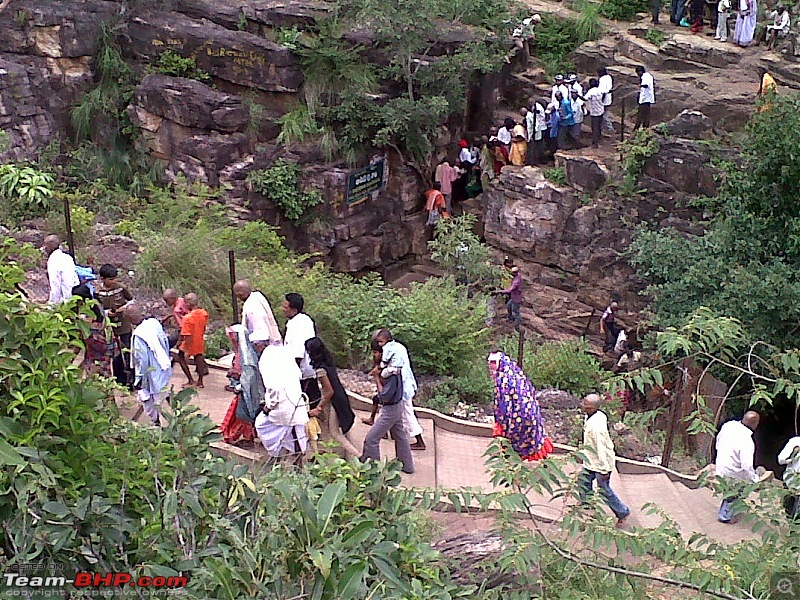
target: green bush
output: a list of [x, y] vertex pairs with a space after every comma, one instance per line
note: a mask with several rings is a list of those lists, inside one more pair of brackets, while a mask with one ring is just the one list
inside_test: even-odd
[[661, 46], [664, 42], [665, 38], [665, 34], [662, 30], [649, 28], [645, 34], [645, 39], [649, 42], [656, 46]]
[[217, 360], [231, 353], [232, 349], [230, 340], [227, 335], [224, 327], [220, 327], [207, 333], [206, 340], [206, 349], [205, 356], [212, 360]]
[[502, 269], [493, 260], [489, 246], [482, 242], [474, 230], [477, 218], [473, 215], [469, 213], [449, 219], [441, 219], [437, 222], [434, 232], [434, 240], [427, 242], [431, 255], [431, 259], [441, 266], [446, 272], [455, 277], [458, 283], [478, 286], [482, 289], [491, 289], [497, 287], [502, 278]]
[[[584, 340], [546, 341], [538, 345], [528, 342], [526, 346], [524, 365], [524, 372], [537, 389], [554, 388], [570, 392], [578, 397], [596, 390], [605, 377], [598, 361], [588, 353], [588, 346]], [[516, 338], [509, 338], [502, 344], [512, 356], [516, 356]]]
[[550, 75], [560, 72], [566, 72], [574, 69], [573, 63], [566, 57], [587, 39], [581, 38], [581, 31], [576, 20], [559, 18], [551, 14], [542, 14], [542, 20], [535, 28], [536, 37], [531, 43], [531, 54], [542, 63]]
[[10, 220], [15, 221], [43, 215], [51, 208], [55, 185], [55, 181], [52, 175], [28, 165], [12, 164], [2, 164], [0, 168], [0, 196], [4, 201], [4, 211]]
[[547, 180], [552, 182], [563, 187], [566, 183], [566, 175], [564, 167], [552, 167], [543, 170], [543, 174]]
[[367, 353], [371, 336], [376, 329], [387, 327], [408, 348], [415, 369], [419, 372], [437, 374], [456, 374], [464, 365], [483, 353], [487, 345], [488, 333], [484, 325], [484, 306], [480, 298], [468, 300], [450, 279], [432, 280], [407, 290], [398, 290], [386, 285], [375, 275], [356, 280], [348, 276], [331, 273], [322, 263], [306, 269], [289, 263], [274, 263], [266, 266], [252, 280], [268, 298], [276, 311], [285, 294], [292, 291], [302, 294], [306, 302], [306, 311], [316, 320], [318, 331], [342, 365], [360, 364]]
[[[79, 205], [70, 207], [71, 224], [76, 247], [84, 247], [92, 242], [94, 236], [95, 214], [91, 211]], [[63, 210], [52, 210], [47, 217], [47, 221], [49, 232], [58, 234], [62, 239], [66, 239], [67, 234], [65, 218]]]
[[311, 208], [323, 202], [317, 190], [302, 190], [300, 184], [300, 168], [297, 163], [279, 158], [269, 168], [250, 172], [247, 177], [247, 182], [251, 190], [256, 191], [270, 201], [276, 204], [286, 218], [297, 223], [303, 215]]
[[228, 250], [235, 250], [237, 258], [251, 258], [269, 262], [289, 259], [291, 252], [283, 245], [283, 239], [277, 232], [276, 228], [262, 221], [246, 222], [243, 226], [230, 226], [214, 230], [211, 234], [218, 245], [222, 248]]
[[598, 39], [602, 33], [603, 28], [600, 22], [601, 12], [601, 3], [591, 0], [580, 0], [575, 3], [574, 9], [579, 11], [579, 15], [577, 21], [577, 32], [580, 39], [587, 41]]
[[632, 21], [635, 20], [638, 13], [645, 13], [649, 12], [649, 4], [648, 0], [603, 0], [601, 5], [600, 12], [603, 17], [614, 20]]
[[208, 73], [198, 68], [195, 57], [183, 57], [173, 50], [169, 49], [159, 55], [152, 68], [153, 72], [175, 77], [194, 79], [203, 82], [208, 81], [212, 78]]
[[451, 415], [458, 402], [480, 406], [490, 405], [493, 401], [494, 386], [488, 371], [484, 354], [479, 354], [471, 362], [462, 364], [458, 375], [446, 378], [436, 385], [426, 399], [421, 399], [420, 405]]

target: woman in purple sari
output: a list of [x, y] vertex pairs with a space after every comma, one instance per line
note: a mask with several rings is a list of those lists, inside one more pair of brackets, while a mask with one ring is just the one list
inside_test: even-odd
[[494, 436], [508, 439], [512, 447], [523, 460], [540, 460], [546, 458], [553, 450], [553, 445], [546, 433], [535, 389], [517, 364], [504, 353], [492, 353], [488, 358], [489, 368], [495, 383], [494, 398], [494, 407], [495, 419]]

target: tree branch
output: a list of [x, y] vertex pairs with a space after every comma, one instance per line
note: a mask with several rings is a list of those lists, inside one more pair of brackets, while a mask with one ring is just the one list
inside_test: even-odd
[[[726, 600], [742, 600], [742, 596], [735, 596], [724, 592], [713, 590], [704, 590], [701, 586], [680, 580], [654, 575], [647, 573], [606, 565], [583, 559], [571, 552], [563, 549], [549, 539], [541, 529], [537, 520], [531, 509], [530, 503], [517, 484], [514, 486], [523, 498], [523, 503], [529, 518], [537, 532], [546, 545], [562, 558], [569, 561], [582, 566], [627, 576], [659, 582], [672, 586], [695, 591]], [[756, 600], [754, 596], [743, 590], [746, 599]]]

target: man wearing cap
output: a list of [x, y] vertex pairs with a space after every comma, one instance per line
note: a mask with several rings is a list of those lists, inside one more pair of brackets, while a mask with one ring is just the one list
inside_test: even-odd
[[569, 85], [570, 91], [577, 90], [579, 96], [583, 97], [583, 89], [582, 85], [578, 82], [578, 78], [577, 74], [573, 73], [568, 75], [566, 83]]
[[515, 328], [519, 328], [521, 319], [520, 312], [523, 296], [523, 283], [521, 271], [518, 266], [514, 266], [509, 270], [513, 276], [511, 284], [507, 289], [499, 290], [492, 293], [498, 295], [507, 295], [509, 299], [507, 304], [508, 314], [508, 320], [515, 324]]
[[551, 90], [551, 103], [559, 107], [561, 100], [556, 99], [556, 93], [561, 92], [562, 98], [570, 98], [569, 90], [568, 86], [565, 84], [565, 80], [563, 74], [558, 74], [555, 78], [555, 83]]

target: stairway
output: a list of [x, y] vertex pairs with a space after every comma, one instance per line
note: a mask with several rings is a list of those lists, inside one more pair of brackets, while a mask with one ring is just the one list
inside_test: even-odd
[[435, 262], [426, 257], [421, 257], [417, 263], [411, 266], [409, 270], [398, 278], [391, 282], [392, 287], [403, 289], [407, 289], [414, 283], [423, 283], [433, 277], [437, 278], [447, 275]]

